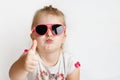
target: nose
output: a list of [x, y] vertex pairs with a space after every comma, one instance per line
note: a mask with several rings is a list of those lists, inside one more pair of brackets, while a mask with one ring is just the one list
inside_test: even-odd
[[53, 36], [53, 35], [50, 29], [48, 29], [46, 35], [49, 37]]

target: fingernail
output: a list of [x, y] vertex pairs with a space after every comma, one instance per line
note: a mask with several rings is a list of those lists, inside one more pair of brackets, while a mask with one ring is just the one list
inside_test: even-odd
[[25, 48], [24, 53], [27, 53], [28, 51], [28, 49], [26, 49]]
[[77, 68], [80, 67], [80, 62], [77, 62], [73, 65]]

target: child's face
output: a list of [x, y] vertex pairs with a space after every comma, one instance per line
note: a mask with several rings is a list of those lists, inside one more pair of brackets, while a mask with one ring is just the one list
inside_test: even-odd
[[[40, 36], [34, 35], [36, 40], [37, 40], [37, 44], [38, 42], [37, 47], [37, 48], [39, 52], [49, 52], [57, 50], [60, 50], [62, 45], [63, 45], [63, 44], [65, 40], [66, 34], [64, 31], [62, 34], [58, 35], [53, 35], [50, 29], [48, 29], [47, 33], [44, 35]], [[42, 16], [41, 16], [37, 23], [38, 24], [62, 24], [63, 25], [58, 17], [53, 15], [46, 15], [48, 16], [44, 15]]]

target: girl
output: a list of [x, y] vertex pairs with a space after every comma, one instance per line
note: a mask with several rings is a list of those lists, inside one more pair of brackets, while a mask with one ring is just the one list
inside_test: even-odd
[[55, 8], [50, 5], [51, 6], [46, 6], [43, 8], [37, 11], [34, 17], [32, 25], [32, 33], [30, 34], [31, 38], [33, 41], [31, 48], [28, 50], [24, 50], [24, 54], [14, 63], [10, 69], [9, 74], [11, 80], [50, 80], [80, 80], [80, 67], [79, 69], [80, 63], [69, 54], [63, 52], [62, 48], [66, 38], [66, 27], [64, 15], [61, 11], [56, 8]]

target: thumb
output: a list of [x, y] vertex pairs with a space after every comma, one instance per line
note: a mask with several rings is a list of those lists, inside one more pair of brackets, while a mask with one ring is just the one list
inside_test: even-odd
[[37, 43], [37, 41], [35, 40], [33, 40], [32, 45], [30, 49], [30, 50], [35, 51], [36, 51]]

